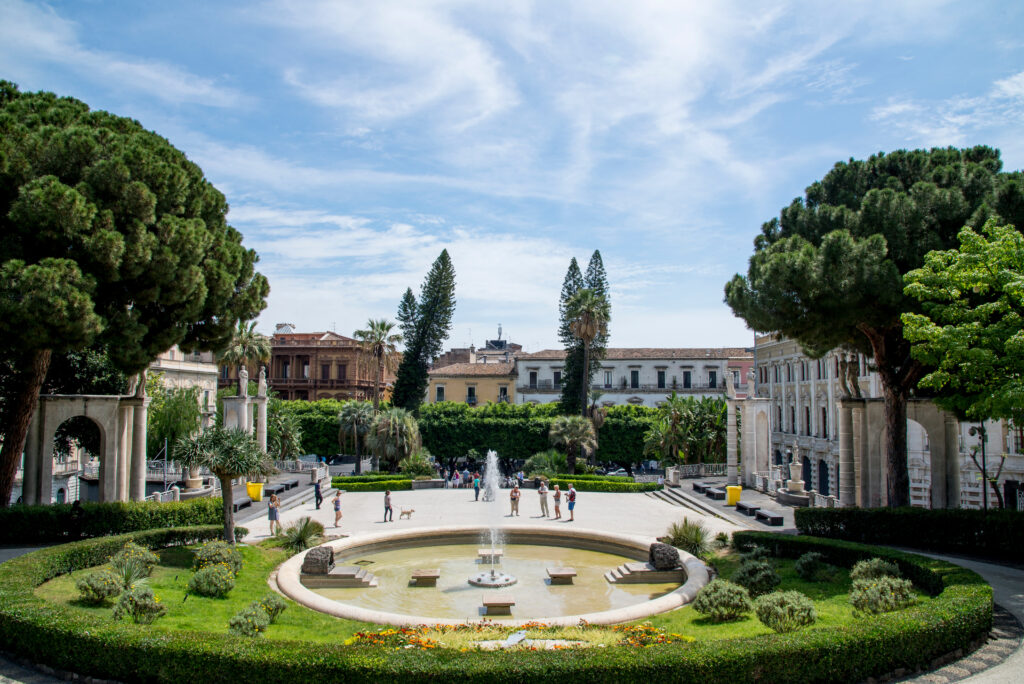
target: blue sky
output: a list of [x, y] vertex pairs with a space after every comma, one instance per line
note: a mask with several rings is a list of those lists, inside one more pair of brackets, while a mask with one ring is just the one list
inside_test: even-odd
[[986, 144], [1002, 149], [1006, 169], [1024, 167], [1024, 2], [654, 2], [386, 2], [142, 2], [89, 0], [45, 3], [0, 0], [0, 75], [28, 90], [51, 90], [138, 120], [186, 152], [229, 199], [232, 222], [259, 253], [273, 291], [258, 327], [268, 333], [276, 322], [349, 334], [372, 316], [393, 318], [405, 287], [417, 288], [440, 249], [448, 248], [456, 268], [458, 305], [449, 345], [482, 344], [502, 323], [507, 337], [533, 351], [557, 345], [557, 295], [570, 257], [585, 262], [596, 247], [604, 256], [612, 288], [612, 346], [739, 346], [752, 344], [752, 335], [722, 302], [722, 284], [746, 266], [759, 227], [839, 160], [897, 148]]

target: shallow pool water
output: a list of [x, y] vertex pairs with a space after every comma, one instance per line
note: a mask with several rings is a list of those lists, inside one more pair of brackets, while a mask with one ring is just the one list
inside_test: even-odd
[[[516, 603], [507, 619], [523, 619], [583, 614], [621, 608], [650, 600], [678, 588], [679, 584], [611, 584], [604, 578], [605, 573], [632, 559], [613, 554], [562, 547], [534, 545], [506, 545], [500, 569], [517, 577], [517, 584], [501, 589], [488, 589], [472, 586], [467, 582], [470, 576], [490, 568], [477, 560], [477, 551], [482, 545], [461, 544], [420, 547], [336, 556], [336, 565], [361, 565], [378, 578], [379, 584], [376, 588], [311, 589], [317, 593], [337, 601], [367, 609], [402, 614], [451, 619], [478, 619], [483, 615], [482, 601], [485, 596], [500, 593], [510, 594]], [[410, 587], [411, 572], [420, 568], [439, 568], [441, 574], [436, 587]], [[545, 568], [563, 566], [575, 567], [577, 574], [573, 585], [550, 585]]]

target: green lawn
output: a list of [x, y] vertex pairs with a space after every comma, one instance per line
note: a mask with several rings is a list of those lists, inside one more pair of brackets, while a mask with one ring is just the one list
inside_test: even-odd
[[[284, 551], [264, 545], [256, 546], [238, 545], [244, 560], [243, 569], [237, 578], [235, 587], [226, 598], [217, 599], [185, 594], [191, 571], [192, 554], [188, 548], [171, 548], [160, 551], [161, 564], [155, 568], [150, 582], [155, 594], [168, 608], [168, 614], [155, 622], [151, 628], [158, 631], [184, 630], [226, 633], [229, 618], [270, 591], [266, 581], [272, 570], [287, 557]], [[773, 559], [782, 580], [781, 590], [799, 590], [814, 601], [819, 619], [813, 628], [839, 627], [855, 620], [848, 599], [850, 582], [847, 569], [837, 569], [828, 581], [808, 582], [795, 575], [793, 560]], [[356, 632], [377, 630], [380, 626], [331, 617], [287, 601], [288, 607], [266, 634], [267, 638], [318, 642], [341, 643]], [[713, 623], [688, 607], [652, 617], [647, 622], [668, 632], [681, 634], [700, 640], [726, 639], [773, 633], [752, 614], [738, 621], [719, 624]], [[35, 592], [42, 598], [65, 606], [70, 610], [87, 612], [99, 619], [110, 620], [111, 604], [95, 607], [80, 603], [75, 585], [77, 578], [93, 570], [82, 570], [55, 579], [40, 586]], [[722, 577], [728, 579], [738, 567], [738, 557], [732, 553], [717, 557], [715, 563]], [[919, 595], [919, 601], [929, 601], [928, 597]]]
[[[267, 578], [273, 569], [287, 558], [285, 551], [257, 546], [238, 545], [245, 563], [236, 580], [236, 586], [225, 598], [219, 599], [190, 595], [185, 600], [185, 594], [191, 574], [192, 555], [189, 549], [179, 547], [160, 550], [161, 564], [154, 569], [150, 582], [156, 597], [168, 607], [168, 613], [148, 628], [158, 631], [188, 630], [227, 633], [229, 620], [233, 615], [270, 591]], [[339, 643], [358, 631], [376, 628], [369, 624], [336, 618], [308, 609], [286, 599], [288, 607], [266, 633], [268, 638]], [[79, 603], [75, 580], [93, 570], [86, 569], [56, 578], [38, 587], [36, 592], [39, 597], [67, 606], [71, 610], [87, 612], [100, 619], [110, 619], [112, 602], [98, 608]]]

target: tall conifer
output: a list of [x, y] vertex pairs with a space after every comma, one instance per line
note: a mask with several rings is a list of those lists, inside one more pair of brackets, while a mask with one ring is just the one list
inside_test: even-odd
[[569, 415], [578, 414], [582, 408], [580, 404], [581, 386], [581, 371], [583, 364], [583, 346], [579, 339], [573, 334], [567, 312], [567, 303], [579, 290], [585, 287], [584, 277], [574, 256], [570, 262], [563, 284], [560, 296], [559, 309], [560, 316], [559, 337], [566, 351], [566, 358], [562, 369], [561, 406], [563, 413]]

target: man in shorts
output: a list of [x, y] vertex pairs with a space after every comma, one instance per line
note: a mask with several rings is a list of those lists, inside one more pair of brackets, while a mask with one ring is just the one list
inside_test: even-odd
[[576, 499], [576, 491], [573, 483], [570, 483], [568, 492], [567, 493], [568, 509], [570, 513], [570, 517], [569, 522], [574, 521], [574, 510]]

